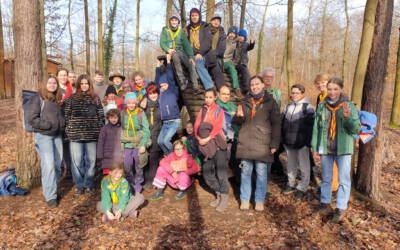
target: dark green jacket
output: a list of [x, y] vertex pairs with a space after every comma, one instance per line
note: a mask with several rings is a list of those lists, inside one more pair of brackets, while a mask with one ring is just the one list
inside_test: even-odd
[[[194, 56], [193, 50], [183, 28], [181, 28], [179, 33], [175, 40], [175, 50], [177, 51], [181, 51], [185, 52], [186, 55], [191, 58]], [[169, 31], [169, 29], [166, 25], [162, 30], [160, 38], [160, 46], [165, 53], [168, 53], [168, 49], [172, 49], [172, 43], [173, 41]]]
[[[129, 184], [125, 178], [122, 178], [122, 179], [115, 191], [118, 198], [118, 206], [117, 210], [124, 211], [128, 202], [132, 195], [131, 195], [129, 187]], [[102, 208], [106, 211], [110, 211], [112, 208], [112, 191], [110, 186], [111, 182], [111, 177], [109, 176], [105, 176], [107, 177], [104, 177], [101, 183], [101, 200]]]

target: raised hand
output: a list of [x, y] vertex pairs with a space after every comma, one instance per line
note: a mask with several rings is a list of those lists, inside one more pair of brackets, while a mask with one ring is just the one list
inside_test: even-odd
[[238, 117], [244, 117], [244, 114], [242, 105], [238, 105], [238, 108], [236, 114]]
[[347, 102], [345, 102], [343, 106], [343, 117], [345, 118], [349, 118], [351, 113], [351, 111], [349, 107], [347, 106]]

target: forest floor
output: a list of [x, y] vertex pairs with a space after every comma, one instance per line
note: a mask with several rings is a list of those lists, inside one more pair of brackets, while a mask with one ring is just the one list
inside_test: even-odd
[[[185, 198], [179, 201], [174, 200], [175, 191], [168, 189], [163, 200], [149, 202], [141, 209], [138, 219], [129, 218], [123, 221], [104, 224], [95, 209], [96, 202], [100, 201], [100, 194], [92, 195], [87, 194], [75, 197], [71, 179], [64, 179], [60, 186], [62, 198], [58, 207], [54, 209], [48, 209], [43, 199], [41, 188], [33, 189], [28, 196], [0, 197], [0, 249], [54, 249], [58, 248], [67, 249], [117, 249], [124, 248], [147, 249], [293, 249], [400, 249], [400, 167], [395, 157], [392, 161], [382, 166], [382, 187], [383, 201], [377, 206], [353, 194], [350, 200], [349, 208], [343, 221], [338, 224], [331, 222], [328, 217], [320, 217], [315, 208], [318, 202], [317, 188], [311, 188], [306, 200], [298, 200], [292, 195], [281, 194], [285, 182], [273, 175], [269, 187], [270, 196], [265, 203], [265, 211], [259, 212], [252, 210], [240, 212], [238, 199], [231, 196], [228, 208], [222, 213], [217, 212], [207, 204], [214, 199], [197, 181]], [[12, 167], [15, 163], [15, 156], [17, 136], [15, 132], [15, 113], [12, 100], [2, 100], [0, 104], [0, 170]], [[388, 129], [384, 129], [394, 153], [400, 151], [400, 132]], [[144, 191], [145, 197], [149, 197], [153, 192]]]

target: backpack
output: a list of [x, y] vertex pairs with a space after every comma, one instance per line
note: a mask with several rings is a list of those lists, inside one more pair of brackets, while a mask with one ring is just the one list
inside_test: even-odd
[[22, 107], [23, 125], [25, 131], [30, 132], [34, 132], [34, 130], [30, 123], [29, 122], [29, 115], [31, 106], [31, 102], [32, 97], [37, 96], [39, 96], [41, 103], [41, 113], [42, 111], [44, 106], [44, 102], [40, 95], [35, 91], [26, 90], [22, 90], [22, 96], [23, 102]]
[[21, 195], [25, 195], [29, 193], [27, 190], [17, 187], [17, 179], [14, 173], [14, 169], [13, 169], [2, 172], [0, 175], [0, 196], [6, 196]]

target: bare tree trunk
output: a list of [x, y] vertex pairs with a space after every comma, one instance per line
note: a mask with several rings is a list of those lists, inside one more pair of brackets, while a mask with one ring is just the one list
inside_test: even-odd
[[89, 23], [88, 4], [88, 0], [84, 0], [84, 4], [85, 20], [85, 28], [86, 46], [86, 69], [85, 69], [87, 74], [90, 75], [90, 40]]
[[123, 26], [122, 43], [122, 72], [124, 76], [125, 74], [125, 42], [126, 34], [127, 20], [125, 15]]
[[378, 121], [376, 129], [376, 135], [374, 139], [366, 144], [360, 144], [357, 172], [356, 173], [356, 181], [355, 185], [358, 191], [367, 195], [374, 200], [380, 200], [380, 173], [384, 154], [383, 141], [381, 137], [382, 116], [384, 97], [385, 78], [387, 73], [387, 65], [389, 50], [390, 35], [391, 31], [393, 11], [394, 0], [379, 0], [376, 12], [374, 34], [363, 91], [362, 105], [362, 109], [377, 115]]
[[41, 34], [41, 49], [42, 63], [42, 67], [43, 77], [46, 78], [48, 74], [47, 67], [47, 55], [45, 34], [45, 19], [44, 10], [45, 0], [39, 0], [40, 4], [40, 16]]
[[374, 33], [375, 14], [377, 8], [378, 0], [367, 0], [365, 8], [362, 35], [361, 39], [359, 52], [354, 76], [352, 90], [352, 100], [359, 108], [361, 104], [362, 93], [364, 82], [365, 77], [368, 64]]
[[73, 40], [71, 24], [71, 16], [72, 0], [69, 0], [68, 7], [68, 27], [70, 39], [69, 54], [70, 60], [71, 70], [74, 71], [74, 65], [73, 48]]
[[240, 27], [238, 28], [243, 29], [244, 27], [244, 23], [245, 19], [246, 11], [247, 0], [242, 0], [241, 7], [240, 23]]
[[140, 25], [140, 0], [135, 0], [137, 1], [136, 12], [136, 35], [135, 56], [135, 69], [136, 71], [139, 70], [139, 43], [140, 39], [139, 34], [140, 36], [140, 29], [139, 31]]
[[319, 72], [323, 72], [325, 69], [325, 38], [326, 22], [327, 8], [328, 4], [328, 0], [325, 0], [323, 12], [322, 25], [321, 37], [319, 53]]
[[293, 77], [292, 62], [292, 58], [293, 38], [293, 7], [294, 3], [293, 0], [288, 0], [288, 7], [287, 28], [287, 47], [286, 54], [287, 52], [286, 59], [287, 80], [288, 82], [288, 97], [290, 94], [290, 89], [293, 83]]
[[5, 80], [4, 61], [4, 48], [3, 29], [2, 17], [1, 6], [1, 1], [0, 3], [0, 99], [5, 98], [6, 98], [6, 87]]
[[180, 15], [181, 19], [182, 27], [186, 27], [187, 22], [186, 17], [185, 2], [185, 0], [179, 0], [180, 11]]
[[343, 55], [342, 66], [342, 79], [345, 80], [345, 77], [347, 73], [346, 70], [346, 60], [348, 48], [348, 32], [349, 34], [350, 21], [348, 11], [348, 1], [346, 0], [344, 0], [345, 9], [346, 21], [346, 27], [344, 37]]
[[257, 49], [257, 53], [256, 70], [256, 74], [259, 74], [261, 69], [262, 50], [263, 44], [264, 35], [265, 21], [268, 7], [269, 3], [269, 0], [267, 0], [266, 3], [265, 9], [264, 10], [262, 22], [259, 33]]
[[212, 17], [214, 16], [215, 10], [215, 0], [207, 0], [206, 5], [206, 22], [209, 22]]
[[18, 135], [17, 146], [16, 173], [19, 186], [26, 188], [30, 188], [40, 184], [41, 170], [39, 166], [39, 161], [34, 144], [33, 133], [27, 133], [23, 128], [22, 105], [22, 90], [37, 90], [43, 76], [42, 67], [40, 17], [40, 2], [29, 0], [14, 0], [13, 3], [15, 58], [14, 74], [15, 84], [16, 122], [16, 134]]
[[[396, 72], [395, 85], [394, 95], [393, 99], [391, 115], [390, 122], [390, 126], [396, 128], [400, 129], [400, 36], [399, 38], [397, 56]], [[399, 35], [400, 33], [400, 27], [399, 29]]]
[[[303, 50], [303, 55], [301, 75], [301, 79], [304, 80], [304, 71], [307, 69], [305, 69], [308, 65], [308, 61], [307, 63], [305, 62], [310, 60], [309, 55], [309, 50], [308, 45], [309, 37], [308, 30], [305, 31], [304, 37]], [[307, 20], [305, 26], [305, 30], [309, 26], [311, 18], [311, 14], [312, 14], [314, 0], [310, 0], [310, 4], [308, 8], [308, 13]]]
[[281, 65], [280, 69], [281, 69], [280, 73], [279, 88], [281, 88], [281, 85], [283, 81], [284, 73], [286, 73], [286, 66], [287, 50], [287, 38], [285, 41], [285, 45], [282, 58]]
[[234, 25], [233, 10], [233, 0], [228, 0], [228, 11], [229, 15], [228, 13], [229, 17], [229, 26], [233, 26]]
[[166, 12], [166, 16], [165, 25], [168, 26], [169, 24], [169, 19], [172, 14], [172, 12], [173, 0], [167, 0]]
[[98, 53], [97, 57], [98, 65], [98, 69], [104, 72], [104, 59], [103, 52], [104, 54], [103, 45], [103, 21], [102, 14], [103, 16], [102, 5], [102, 0], [98, 0], [98, 9], [97, 7], [98, 13], [98, 28], [98, 46], [97, 53]]

